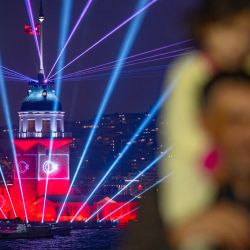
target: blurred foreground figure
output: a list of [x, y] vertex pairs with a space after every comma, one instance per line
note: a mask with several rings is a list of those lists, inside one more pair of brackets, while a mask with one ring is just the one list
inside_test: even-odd
[[[213, 194], [209, 204], [201, 210], [184, 219], [178, 223], [163, 223], [160, 216], [157, 189], [149, 191], [142, 202], [140, 212], [138, 218], [138, 222], [131, 226], [124, 249], [137, 250], [221, 250], [250, 250], [250, 214], [250, 76], [240, 71], [227, 73], [219, 73], [206, 83], [204, 89], [200, 92], [199, 103], [199, 120], [202, 128], [209, 139], [210, 144], [216, 149], [217, 155], [217, 164], [215, 168], [204, 170], [204, 166], [200, 166], [201, 171], [204, 171], [204, 175], [213, 187]], [[196, 180], [190, 179], [190, 185], [196, 184]], [[174, 173], [167, 182], [170, 183]], [[179, 186], [185, 185], [180, 183]]]
[[216, 168], [208, 170], [207, 174], [216, 190], [213, 202], [202, 211], [174, 226], [169, 226], [166, 234], [173, 249], [208, 250], [220, 249], [235, 250], [246, 250], [250, 249], [250, 147], [250, 77], [244, 73], [238, 72], [236, 73], [221, 73], [213, 78], [206, 86], [203, 92], [201, 100], [201, 122], [205, 131], [210, 139], [210, 142], [216, 149], [218, 156], [218, 162]]
[[[160, 199], [159, 197], [161, 217], [163, 221], [166, 225], [176, 226], [199, 212], [201, 212], [213, 201], [216, 191], [213, 184], [207, 177], [206, 169], [210, 169], [215, 167], [217, 154], [201, 127], [199, 119], [199, 96], [206, 82], [220, 71], [233, 71], [248, 67], [250, 73], [250, 66], [248, 63], [248, 55], [250, 55], [250, 0], [204, 0], [199, 9], [192, 17], [192, 31], [197, 50], [190, 55], [180, 59], [175, 63], [170, 71], [166, 80], [167, 85], [173, 83], [177, 77], [178, 79], [170, 99], [166, 103], [165, 107], [162, 114], [165, 126], [161, 128], [162, 133], [161, 138], [163, 144], [173, 146], [173, 157], [162, 161], [161, 166], [161, 175], [165, 176], [171, 171], [173, 174], [169, 181], [160, 186]], [[201, 168], [202, 164], [206, 168]]]

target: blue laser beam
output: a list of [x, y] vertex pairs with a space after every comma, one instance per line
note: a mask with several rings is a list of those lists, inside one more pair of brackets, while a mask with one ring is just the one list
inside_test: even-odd
[[[106, 107], [113, 91], [118, 80], [120, 74], [122, 70], [123, 63], [124, 62], [121, 61], [117, 62], [117, 63], [106, 88], [104, 96], [102, 100], [95, 119], [93, 128], [90, 133], [88, 137], [87, 142], [85, 146], [81, 157], [73, 178], [66, 196], [56, 221], [58, 222], [73, 185], [88, 150], [95, 133], [97, 125], [98, 125], [100, 121]], [[140, 15], [137, 16], [130, 26], [126, 35], [119, 54], [118, 58], [126, 58], [132, 46], [141, 25], [144, 17], [145, 16], [145, 12]], [[140, 0], [136, 8], [144, 6], [145, 4], [148, 0]]]
[[[9, 107], [8, 103], [6, 87], [5, 86], [5, 82], [3, 76], [2, 70], [0, 67], [0, 89], [3, 109], [6, 120], [7, 125], [9, 133], [9, 137], [13, 156], [17, 174], [18, 178], [19, 185], [21, 194], [21, 197], [23, 205], [26, 222], [28, 223], [28, 219], [25, 202], [20, 175], [18, 161], [17, 162], [16, 150], [14, 144], [14, 138], [12, 130], [12, 124], [11, 120]], [[0, 63], [1, 65], [1, 61], [0, 59]]]
[[[166, 150], [157, 157], [149, 164], [138, 174], [126, 185], [120, 190], [108, 201], [94, 212], [86, 221], [88, 221], [92, 218], [107, 205], [109, 204], [111, 200], [113, 200], [126, 189], [132, 184], [134, 183], [134, 181], [141, 177], [141, 176], [149, 170], [164, 157], [171, 151], [171, 148], [169, 148]], [[71, 221], [72, 223], [76, 217], [80, 212], [82, 209], [86, 204], [86, 201], [80, 208], [76, 214]]]
[[122, 208], [129, 204], [135, 200], [140, 197], [147, 192], [156, 186], [163, 182], [171, 176], [171, 174], [168, 175], [163, 177], [150, 186], [140, 193], [121, 206], [116, 209], [109, 214], [105, 216], [105, 217], [100, 220], [101, 223], [103, 221], [118, 211]]
[[[64, 1], [62, 6], [61, 13], [61, 20], [60, 33], [58, 50], [59, 54], [57, 62], [58, 62], [57, 70], [61, 69], [63, 67], [65, 59], [65, 54], [62, 54], [62, 53], [66, 47], [71, 37], [74, 33], [74, 29], [71, 33], [71, 34], [66, 43], [65, 42], [69, 31], [70, 19], [72, 11], [73, 0], [68, 0], [66, 1]], [[57, 79], [55, 84], [56, 88], [56, 92], [57, 96], [60, 96], [61, 89], [61, 85], [60, 76], [59, 79]], [[63, 71], [62, 70], [59, 74], [61, 77], [63, 72]], [[56, 106], [54, 110], [56, 110], [57, 107]], [[85, 13], [84, 11], [82, 14]], [[58, 105], [57, 101], [56, 104]]]
[[0, 172], [2, 179], [4, 183], [5, 188], [9, 199], [10, 201], [11, 206], [15, 217], [17, 217], [15, 209], [13, 204], [12, 199], [10, 195], [6, 181], [2, 170], [2, 166], [0, 164]]
[[[135, 132], [130, 139], [129, 142], [133, 142], [140, 134], [145, 128], [152, 119], [157, 113], [169, 95], [171, 94], [174, 84], [172, 84], [166, 89], [162, 95], [158, 100], [148, 115], [143, 121]], [[86, 205], [87, 203], [95, 193], [97, 190], [108, 176], [122, 158], [130, 148], [132, 144], [131, 143], [127, 143], [127, 144], [117, 158], [111, 165], [105, 174], [93, 190], [84, 203]], [[82, 206], [81, 206], [82, 208], [84, 207]]]
[[[73, 35], [75, 30], [72, 31], [70, 36], [66, 43], [65, 45], [65, 43], [69, 29], [70, 21], [70, 19], [72, 11], [73, 1], [71, 0], [64, 0], [63, 3], [61, 10], [60, 24], [59, 41], [58, 49], [59, 53], [58, 59], [56, 63], [59, 61], [57, 69], [59, 70], [63, 66], [65, 58], [65, 54], [62, 55], [62, 53], [66, 47], [70, 39]], [[43, 223], [45, 214], [46, 206], [47, 195], [49, 176], [49, 172], [48, 170], [46, 177], [45, 189], [43, 206], [42, 213], [42, 218], [41, 222]], [[61, 93], [61, 83], [62, 81], [59, 77], [56, 81], [55, 86], [58, 99]], [[50, 138], [49, 155], [49, 163], [51, 159], [51, 157], [53, 145], [54, 140], [52, 134]], [[59, 102], [54, 102], [53, 109], [54, 113], [57, 110]], [[53, 127], [55, 126], [55, 119], [52, 119]], [[58, 74], [61, 76], [63, 72], [62, 71]]]
[[[151, 117], [155, 115], [166, 100], [170, 95], [172, 91], [178, 83], [180, 78], [182, 77], [182, 73], [185, 72], [186, 69], [192, 60], [192, 59], [188, 60], [187, 60], [180, 70], [180, 73], [174, 78], [172, 83], [166, 87], [166, 88], [163, 93], [160, 97], [157, 102], [152, 109], [148, 116], [142, 123], [131, 138], [129, 142], [133, 142], [139, 135], [144, 129], [149, 122]], [[113, 169], [119, 161], [128, 150], [132, 144], [133, 143], [128, 143], [119, 155], [118, 157], [111, 166], [102, 178], [85, 202], [91, 198], [100, 186], [104, 180], [108, 177], [109, 174]]]

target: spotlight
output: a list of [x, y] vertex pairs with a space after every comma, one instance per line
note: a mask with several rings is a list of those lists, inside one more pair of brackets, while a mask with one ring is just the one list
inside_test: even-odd
[[[103, 205], [86, 220], [88, 221], [92, 218], [108, 204], [113, 200], [126, 189], [132, 184], [135, 183], [133, 182], [142, 176], [142, 175], [150, 169], [159, 161], [171, 151], [171, 148], [168, 149], [162, 153], [148, 165], [137, 175], [126, 185], [120, 190], [108, 201]], [[80, 208], [77, 212], [76, 214], [71, 221], [72, 222], [80, 212], [86, 204], [88, 202], [86, 201]]]
[[83, 52], [71, 61], [60, 70], [56, 72], [56, 73], [51, 76], [52, 77], [56, 75], [61, 71], [68, 67], [69, 66], [74, 62], [91, 50], [94, 48], [109, 37], [114, 33], [131, 21], [133, 19], [136, 17], [151, 6], [152, 5], [158, 1], [159, 0], [152, 0], [152, 1], [138, 11], [123, 22], [99, 40]]
[[163, 177], [147, 188], [145, 190], [134, 197], [127, 202], [125, 203], [121, 206], [116, 209], [109, 214], [105, 216], [105, 217], [100, 220], [101, 223], [103, 221], [118, 211], [122, 208], [129, 204], [135, 200], [140, 197], [147, 192], [156, 186], [163, 182], [172, 175], [170, 174], [168, 175]]
[[[105, 92], [104, 96], [102, 100], [95, 120], [94, 125], [89, 135], [81, 157], [75, 173], [64, 201], [56, 221], [58, 222], [73, 185], [81, 166], [90, 146], [92, 140], [95, 134], [96, 128], [99, 123], [113, 91], [118, 79], [122, 69], [123, 64], [120, 60], [116, 65], [116, 66], [112, 74]], [[137, 17], [129, 28], [129, 29], [126, 35], [119, 54], [118, 59], [125, 58], [128, 54], [130, 50], [138, 32], [143, 19], [144, 15], [142, 15]], [[145, 10], [155, 2], [158, 0], [151, 1], [151, 3], [142, 8], [140, 7], [144, 5], [147, 0], [140, 0], [138, 4], [137, 8], [141, 8], [134, 16], [136, 16], [140, 13]]]
[[[60, 35], [59, 40], [59, 45], [58, 50], [61, 50], [62, 47], [65, 42], [69, 27], [71, 13], [72, 11], [72, 7], [73, 1], [63, 1], [63, 3], [61, 11]], [[44, 199], [42, 211], [42, 217], [41, 221], [43, 224], [45, 213], [46, 207], [47, 193], [49, 178], [50, 171], [46, 171], [46, 179], [44, 195]], [[57, 97], [59, 98], [60, 97], [61, 87], [61, 79], [57, 79], [56, 82], [55, 87], [56, 85], [56, 91], [52, 90], [53, 93], [57, 93]], [[54, 140], [52, 135], [50, 136], [49, 157], [49, 162], [51, 161], [51, 157], [53, 145]], [[64, 56], [61, 56], [59, 62], [58, 67], [60, 67], [61, 68], [64, 62]], [[58, 107], [58, 102], [55, 102], [53, 106], [53, 110], [56, 111]], [[52, 123], [55, 123], [55, 119], [52, 119]], [[49, 80], [47, 79], [46, 78], [45, 82]], [[52, 127], [54, 127], [54, 124], [52, 124]], [[59, 53], [60, 56], [63, 55]], [[67, 46], [65, 45], [64, 49]], [[58, 75], [61, 76], [61, 74]]]
[[[62, 49], [57, 58], [48, 75], [48, 79], [50, 75], [58, 62], [67, 46], [74, 34], [81, 21], [87, 12], [87, 11], [92, 3], [94, 1], [92, 0], [88, 0], [88, 1], [82, 12], [73, 29], [70, 35]], [[71, 12], [68, 10], [71, 8], [72, 2], [70, 1], [66, 1], [64, 6], [66, 7], [63, 13], [67, 13]], [[64, 23], [68, 23], [66, 21], [69, 16], [66, 16], [66, 18], [61, 19]], [[60, 27], [64, 27], [63, 25]], [[62, 32], [61, 34], [63, 34]]]
[[[28, 218], [26, 208], [23, 191], [22, 186], [19, 169], [17, 158], [16, 151], [14, 143], [14, 138], [12, 130], [12, 125], [9, 108], [7, 96], [7, 93], [1, 67], [0, 68], [0, 90], [2, 102], [4, 113], [6, 119], [7, 125], [9, 132], [9, 138], [11, 143], [11, 147], [17, 174], [19, 184], [24, 211], [24, 212], [27, 224], [28, 222]], [[0, 61], [0, 66], [1, 64], [1, 59]]]

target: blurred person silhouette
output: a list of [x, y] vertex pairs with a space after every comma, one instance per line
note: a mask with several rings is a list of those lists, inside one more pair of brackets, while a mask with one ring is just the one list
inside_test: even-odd
[[200, 123], [200, 113], [199, 96], [206, 83], [221, 71], [235, 71], [242, 68], [250, 73], [250, 0], [203, 0], [197, 10], [193, 13], [190, 24], [196, 48], [192, 53], [177, 60], [167, 73], [166, 81], [166, 87], [177, 79], [173, 92], [162, 111], [161, 144], [173, 146], [173, 157], [169, 157], [161, 162], [160, 175], [165, 176], [172, 172], [173, 174], [169, 180], [156, 189], [151, 191], [144, 197], [139, 215], [139, 223], [134, 225], [131, 230], [129, 236], [126, 249], [172, 249], [166, 247], [163, 234], [164, 228], [177, 228], [198, 214], [202, 214], [213, 203], [218, 193], [218, 186], [214, 185], [213, 178], [208, 178], [208, 173], [213, 171], [218, 164], [218, 151], [209, 140]]
[[[198, 118], [199, 122], [211, 145], [216, 148], [217, 156], [217, 166], [211, 169], [205, 169], [201, 164], [200, 168], [204, 173], [205, 178], [208, 179], [213, 187], [213, 198], [202, 210], [198, 210], [187, 217], [177, 224], [163, 222], [160, 216], [158, 198], [158, 194], [159, 186], [147, 193], [140, 205], [141, 209], [138, 219], [138, 223], [134, 223], [130, 229], [123, 249], [138, 250], [219, 250], [246, 250], [250, 249], [250, 141], [250, 76], [242, 71], [234, 72], [220, 72], [210, 79], [200, 91], [198, 99], [199, 113]], [[196, 179], [190, 178], [190, 185], [196, 184]], [[170, 182], [175, 173], [173, 173], [168, 182]], [[185, 186], [185, 183], [179, 183], [179, 185]]]
[[200, 114], [202, 127], [208, 136], [211, 145], [213, 145], [217, 152], [217, 163], [216, 167], [206, 172], [207, 176], [215, 188], [214, 199], [206, 208], [187, 218], [177, 225], [169, 226], [168, 231], [166, 236], [172, 244], [171, 249], [209, 250], [220, 249], [250, 250], [250, 141], [250, 75], [240, 72], [220, 73], [207, 83], [201, 95], [201, 110]]
[[159, 199], [159, 207], [162, 220], [164, 224], [173, 226], [178, 225], [195, 214], [202, 211], [212, 202], [217, 191], [211, 181], [206, 175], [206, 171], [199, 166], [204, 165], [206, 169], [211, 169], [215, 167], [217, 162], [217, 154], [200, 125], [199, 120], [199, 94], [205, 83], [220, 71], [233, 71], [243, 68], [250, 72], [249, 56], [250, 52], [250, 0], [204, 0], [196, 11], [192, 16], [190, 24], [195, 45], [197, 49], [190, 54], [177, 60], [167, 74], [166, 85], [171, 84], [178, 76], [178, 80], [171, 96], [166, 103], [162, 113], [161, 141], [163, 145], [167, 144], [173, 146], [173, 157], [163, 160], [160, 167], [160, 173], [164, 176], [173, 171], [173, 175], [169, 181], [161, 185]]

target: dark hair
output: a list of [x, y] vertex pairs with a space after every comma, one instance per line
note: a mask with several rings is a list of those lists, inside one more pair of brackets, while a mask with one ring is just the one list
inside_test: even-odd
[[210, 98], [212, 91], [222, 85], [237, 86], [246, 86], [250, 88], [250, 75], [243, 71], [238, 71], [234, 72], [221, 72], [216, 75], [206, 83], [201, 93], [201, 106], [202, 108], [206, 107]]
[[250, 0], [203, 0], [199, 7], [190, 15], [190, 23], [191, 35], [193, 36], [197, 43], [199, 43], [200, 35], [200, 30], [205, 26], [212, 23], [217, 22], [222, 22], [227, 21], [236, 16], [240, 13], [245, 11], [250, 10]]

